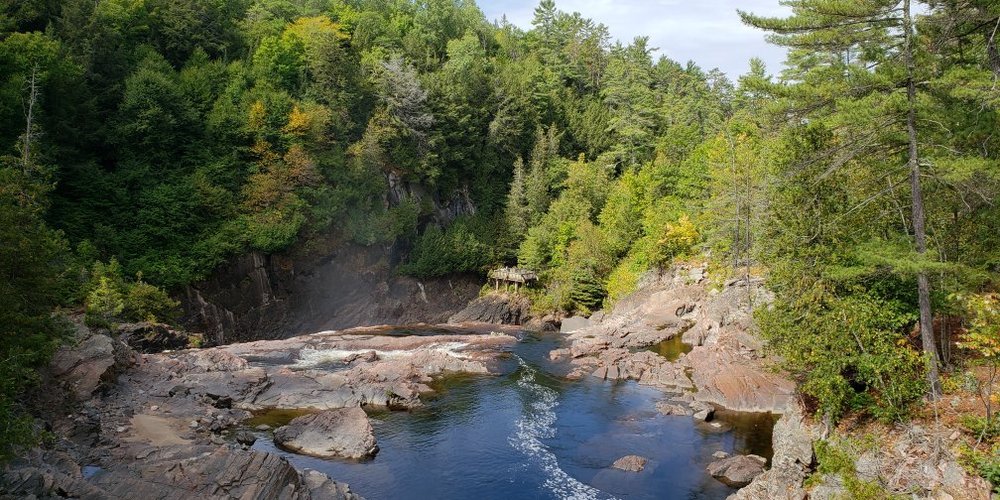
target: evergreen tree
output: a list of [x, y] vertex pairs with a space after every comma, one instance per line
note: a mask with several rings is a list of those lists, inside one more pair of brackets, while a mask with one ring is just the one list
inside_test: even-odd
[[527, 200], [525, 173], [523, 160], [518, 157], [514, 165], [513, 179], [510, 188], [505, 209], [505, 215], [508, 229], [514, 240], [519, 242], [521, 238], [525, 235], [529, 226], [529, 208]]
[[[924, 205], [917, 112], [917, 81], [927, 79], [927, 71], [917, 67], [915, 56], [916, 46], [911, 0], [883, 0], [847, 3], [837, 0], [794, 0], [789, 2], [793, 15], [788, 18], [767, 18], [739, 12], [746, 23], [771, 32], [770, 41], [790, 48], [791, 67], [787, 78], [802, 82], [789, 87], [788, 94], [793, 102], [793, 112], [804, 118], [827, 120], [845, 140], [832, 151], [823, 152], [831, 171], [862, 161], [904, 166], [909, 178], [910, 192], [910, 227], [902, 229], [911, 231], [917, 260], [924, 260], [927, 253], [926, 215]], [[928, 362], [927, 376], [932, 397], [936, 397], [938, 380], [938, 358], [933, 330], [929, 279], [925, 269], [916, 273], [921, 335]]]

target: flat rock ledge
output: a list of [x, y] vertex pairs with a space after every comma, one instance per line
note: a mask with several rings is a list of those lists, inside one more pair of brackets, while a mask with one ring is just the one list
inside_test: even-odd
[[274, 433], [274, 442], [279, 446], [292, 452], [322, 458], [342, 458], [360, 460], [373, 457], [379, 450], [368, 417], [360, 407], [354, 407], [324, 411], [295, 418], [288, 425], [278, 428]]
[[636, 455], [628, 455], [618, 459], [612, 464], [612, 468], [630, 472], [639, 472], [643, 470], [648, 462], [646, 458]]

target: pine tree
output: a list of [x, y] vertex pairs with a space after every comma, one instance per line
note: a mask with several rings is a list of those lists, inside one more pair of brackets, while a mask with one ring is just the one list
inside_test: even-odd
[[651, 87], [653, 82], [651, 55], [653, 48], [648, 47], [648, 37], [638, 37], [627, 47], [618, 45], [612, 49], [601, 94], [611, 114], [607, 132], [614, 135], [618, 141], [621, 155], [627, 166], [635, 166], [647, 160], [652, 150], [656, 123], [655, 106], [656, 96]]
[[[915, 62], [915, 33], [911, 0], [869, 0], [854, 2], [835, 0], [793, 0], [788, 2], [794, 14], [787, 18], [767, 18], [740, 11], [743, 22], [774, 33], [768, 38], [774, 43], [788, 47], [790, 67], [784, 78], [800, 83], [789, 86], [787, 96], [791, 104], [790, 115], [796, 119], [823, 120], [842, 137], [833, 150], [821, 152], [813, 161], [828, 162], [827, 172], [864, 162], [904, 166], [909, 178], [911, 203], [909, 226], [917, 258], [922, 260], [927, 252], [927, 243], [919, 142], [917, 80], [929, 77]], [[933, 398], [938, 392], [938, 366], [927, 272], [921, 269], [917, 274], [921, 338], [928, 361], [927, 378]]]
[[536, 131], [535, 142], [530, 159], [530, 167], [526, 181], [526, 194], [530, 224], [535, 225], [545, 213], [551, 201], [550, 189], [552, 184], [551, 166], [558, 156], [559, 138], [558, 132], [553, 125], [545, 129], [539, 127]]
[[520, 242], [526, 233], [529, 226], [529, 209], [527, 201], [526, 186], [524, 163], [522, 158], [519, 157], [515, 160], [513, 178], [507, 198], [505, 210], [505, 216], [509, 232], [516, 242]]

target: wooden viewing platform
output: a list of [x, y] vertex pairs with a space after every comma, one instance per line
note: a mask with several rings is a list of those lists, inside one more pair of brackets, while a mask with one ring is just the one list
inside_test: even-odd
[[488, 274], [488, 278], [495, 281], [495, 289], [499, 291], [499, 286], [502, 281], [507, 286], [512, 282], [516, 291], [521, 284], [525, 285], [538, 280], [538, 275], [534, 271], [518, 268], [504, 267], [492, 270]]

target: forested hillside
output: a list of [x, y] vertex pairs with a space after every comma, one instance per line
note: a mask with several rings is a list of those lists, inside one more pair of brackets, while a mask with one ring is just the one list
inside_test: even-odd
[[[719, 276], [764, 276], [776, 299], [759, 317], [762, 333], [821, 413], [833, 419], [852, 411], [887, 419], [904, 418], [911, 402], [938, 391], [938, 366], [951, 366], [952, 334], [973, 323], [994, 351], [998, 327], [980, 319], [998, 306], [992, 293], [1000, 267], [998, 120], [1000, 64], [1000, 5], [992, 1], [790, 0], [791, 17], [777, 20], [740, 12], [746, 23], [771, 33], [771, 42], [788, 47], [787, 69], [765, 68], [759, 60], [735, 82], [721, 72], [657, 56], [646, 38], [614, 43], [606, 26], [540, 1], [530, 30], [487, 20], [472, 0], [4, 0], [0, 12], [0, 234], [0, 331], [1, 419], [13, 422], [17, 395], [59, 335], [52, 308], [84, 305], [94, 325], [127, 318], [171, 320], [177, 305], [166, 295], [207, 276], [228, 259], [252, 250], [276, 253], [328, 233], [363, 245], [394, 244], [408, 255], [399, 272], [422, 277], [485, 271], [497, 265], [520, 265], [540, 272], [542, 286], [530, 291], [536, 310], [591, 313], [634, 291], [643, 272], [689, 258], [708, 258]], [[435, 208], [457, 202], [472, 206], [453, 220], [438, 217]]]

